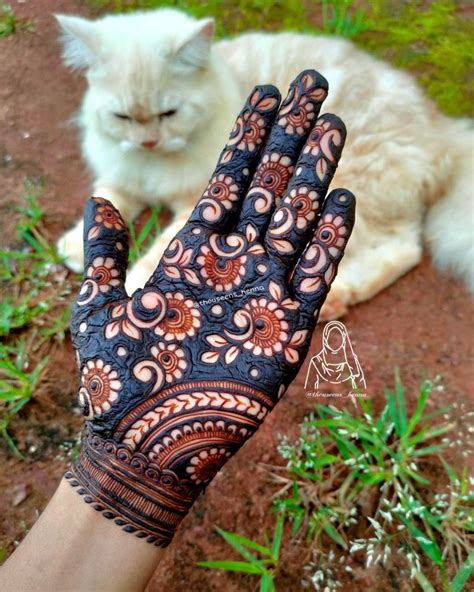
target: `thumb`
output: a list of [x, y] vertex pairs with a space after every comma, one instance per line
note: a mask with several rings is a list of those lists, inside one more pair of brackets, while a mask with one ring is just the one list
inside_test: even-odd
[[84, 220], [84, 279], [76, 303], [77, 307], [97, 308], [127, 296], [124, 285], [127, 267], [129, 244], [129, 237], [127, 228], [118, 210], [108, 200], [98, 197], [92, 197], [86, 204]]

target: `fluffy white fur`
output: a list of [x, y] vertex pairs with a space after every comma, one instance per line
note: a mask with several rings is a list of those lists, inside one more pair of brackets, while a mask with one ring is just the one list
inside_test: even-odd
[[[272, 34], [252, 33], [210, 45], [214, 26], [211, 19], [195, 20], [176, 10], [164, 9], [151, 12], [109, 16], [93, 22], [75, 17], [57, 16], [63, 31], [65, 64], [85, 70], [89, 85], [80, 111], [83, 153], [95, 177], [94, 194], [109, 198], [130, 220], [149, 204], [164, 203], [175, 212], [175, 220], [129, 274], [127, 281], [129, 291], [143, 285], [175, 232], [182, 226], [205, 186], [237, 112], [254, 84], [273, 83], [284, 93], [292, 79], [305, 68], [315, 68], [329, 80], [330, 92], [323, 111], [337, 113], [346, 123], [349, 137], [332, 187], [348, 187], [358, 198], [356, 227], [324, 310], [324, 318], [340, 316], [350, 304], [370, 298], [418, 263], [422, 255], [423, 229], [437, 265], [452, 271], [474, 289], [474, 252], [472, 176], [473, 134], [470, 121], [447, 119], [426, 99], [412, 77], [357, 49], [351, 42], [334, 38], [287, 33]], [[59, 249], [74, 270], [82, 268], [82, 228], [80, 222], [59, 241]], [[157, 142], [153, 149], [143, 147], [141, 143]], [[116, 115], [127, 115], [133, 119], [125, 120]]]

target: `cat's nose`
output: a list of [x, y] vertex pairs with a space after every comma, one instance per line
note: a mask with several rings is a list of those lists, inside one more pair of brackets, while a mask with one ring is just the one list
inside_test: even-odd
[[156, 145], [156, 141], [150, 140], [146, 141], [143, 141], [141, 144], [142, 147], [148, 149], [153, 149]]

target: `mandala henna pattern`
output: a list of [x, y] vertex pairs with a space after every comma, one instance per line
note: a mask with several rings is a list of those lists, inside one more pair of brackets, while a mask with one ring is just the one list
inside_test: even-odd
[[85, 220], [85, 277], [74, 309], [71, 327], [80, 375], [78, 400], [87, 424], [82, 454], [65, 476], [88, 504], [126, 530], [158, 546], [166, 546], [194, 501], [228, 459], [252, 436], [292, 381], [304, 360], [320, 309], [336, 273], [354, 222], [355, 199], [349, 191], [340, 189], [325, 196], [344, 144], [345, 126], [336, 116], [324, 115], [318, 119], [319, 109], [327, 93], [327, 83], [317, 72], [305, 71], [296, 79], [279, 111], [279, 93], [272, 87], [257, 87], [251, 94], [220, 157], [217, 168], [187, 224], [172, 241], [146, 286], [129, 297], [124, 288], [128, 251], [128, 234], [119, 213], [106, 200], [92, 197], [87, 206]]

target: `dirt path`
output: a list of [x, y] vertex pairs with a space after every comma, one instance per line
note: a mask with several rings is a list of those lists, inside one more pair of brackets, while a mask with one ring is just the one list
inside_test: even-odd
[[[88, 176], [81, 162], [75, 129], [66, 123], [77, 107], [84, 86], [80, 77], [71, 75], [60, 64], [56, 30], [51, 12], [87, 13], [81, 1], [32, 0], [15, 6], [17, 13], [35, 21], [36, 33], [21, 32], [0, 41], [0, 124], [2, 131], [0, 142], [0, 207], [2, 244], [10, 246], [14, 242], [15, 206], [19, 204], [23, 177], [47, 177], [43, 202], [48, 224], [56, 237], [80, 214], [89, 185]], [[474, 409], [473, 333], [473, 301], [460, 284], [440, 275], [426, 259], [419, 267], [370, 302], [353, 308], [345, 321], [365, 373], [368, 391], [375, 402], [382, 402], [382, 385], [393, 383], [393, 369], [398, 366], [407, 389], [414, 394], [421, 377], [441, 375], [446, 389], [432, 397], [432, 407], [452, 402]], [[191, 512], [151, 583], [150, 590], [170, 589], [174, 591], [253, 590], [251, 580], [198, 569], [195, 564], [197, 560], [225, 558], [229, 553], [213, 529], [213, 524], [252, 537], [260, 537], [264, 527], [272, 524], [269, 499], [273, 489], [258, 466], [260, 462], [277, 462], [276, 445], [278, 433], [295, 434], [299, 422], [313, 405], [303, 391], [306, 364], [288, 394], [246, 449], [229, 462]], [[81, 418], [71, 412], [75, 385], [72, 379], [74, 367], [71, 349], [69, 344], [54, 351], [50, 372], [47, 376], [48, 395], [32, 403], [13, 425], [12, 432], [28, 455], [25, 461], [15, 460], [0, 443], [0, 547], [22, 537], [54, 490], [65, 466], [59, 443], [74, 440], [81, 426]], [[300, 590], [300, 562], [290, 544], [284, 546], [283, 563], [285, 570], [280, 579], [281, 590]], [[351, 590], [387, 590], [386, 583], [361, 567], [355, 572]], [[12, 505], [16, 492], [25, 485], [28, 493], [26, 500], [17, 506]], [[321, 336], [319, 331], [310, 350], [314, 355], [318, 350]]]

